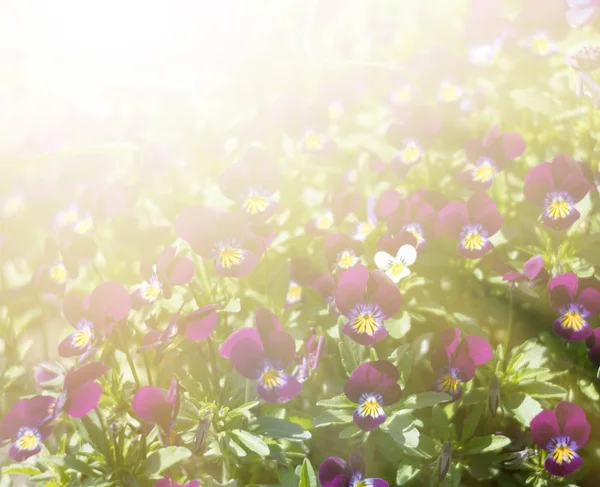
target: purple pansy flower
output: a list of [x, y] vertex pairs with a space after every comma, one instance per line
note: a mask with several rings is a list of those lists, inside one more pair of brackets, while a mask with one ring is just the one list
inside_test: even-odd
[[367, 201], [366, 212], [366, 220], [362, 220], [355, 224], [352, 233], [352, 238], [362, 242], [366, 240], [377, 227], [378, 219], [375, 211], [376, 201], [376, 197], [370, 196]]
[[592, 329], [587, 320], [600, 309], [600, 291], [596, 280], [586, 280], [584, 285], [591, 284], [595, 287], [588, 287], [580, 286], [578, 277], [571, 272], [553, 277], [548, 284], [551, 307], [561, 315], [553, 324], [553, 330], [555, 334], [569, 341], [577, 341], [586, 339], [592, 335]]
[[335, 302], [338, 309], [349, 321], [343, 326], [343, 332], [359, 344], [367, 346], [374, 344], [382, 340], [388, 335], [384, 322], [394, 316], [401, 307], [401, 297], [400, 292], [394, 283], [380, 271], [369, 271], [364, 265], [358, 264], [340, 276], [335, 293]]
[[539, 447], [549, 452], [544, 464], [547, 471], [554, 475], [563, 477], [572, 473], [582, 465], [582, 459], [576, 451], [581, 448], [587, 443], [590, 433], [590, 427], [583, 409], [572, 403], [561, 400], [554, 410], [544, 410], [534, 417], [530, 424], [532, 439]]
[[586, 345], [588, 349], [588, 357], [591, 362], [595, 365], [600, 367], [600, 328], [597, 328], [593, 330], [593, 333], [586, 340]]
[[353, 417], [355, 425], [364, 431], [371, 431], [385, 422], [387, 416], [382, 407], [392, 405], [400, 400], [402, 393], [399, 383], [399, 373], [397, 369], [392, 363], [385, 360], [366, 362], [358, 366], [352, 373], [344, 388], [344, 393], [349, 400], [359, 405], [355, 411]]
[[542, 225], [553, 230], [564, 230], [570, 227], [581, 216], [575, 208], [575, 204], [584, 198], [592, 188], [580, 164], [567, 156], [558, 156], [551, 162], [544, 162], [536, 166], [526, 174], [524, 182], [524, 196], [530, 203], [544, 208], [541, 218]]
[[536, 296], [536, 294], [530, 289], [533, 287], [545, 286], [548, 282], [550, 276], [544, 267], [544, 261], [542, 255], [537, 255], [532, 257], [523, 264], [523, 272], [519, 272], [513, 267], [502, 262], [497, 264], [498, 269], [503, 273], [503, 280], [511, 283], [511, 285], [520, 289], [524, 292]]
[[474, 376], [476, 367], [487, 362], [492, 358], [493, 352], [489, 344], [485, 338], [474, 335], [467, 336], [461, 340], [461, 331], [457, 328], [451, 328], [444, 331], [440, 337], [440, 345], [432, 351], [432, 366], [439, 378], [434, 385], [436, 390], [450, 394], [455, 402], [462, 394], [461, 384], [470, 381]]
[[257, 392], [265, 401], [275, 403], [285, 403], [294, 397], [300, 392], [302, 387], [299, 381], [293, 376], [283, 371], [294, 363], [296, 352], [295, 341], [291, 335], [282, 330], [279, 318], [271, 312], [265, 309], [260, 309], [256, 312], [254, 328], [243, 328], [232, 333], [222, 345], [219, 352], [222, 357], [230, 359], [235, 369], [247, 379], [258, 380], [257, 387]]
[[9, 454], [13, 460], [20, 462], [40, 452], [42, 441], [48, 437], [52, 431], [52, 427], [46, 423], [47, 419], [55, 400], [52, 396], [36, 396], [29, 399], [21, 399], [7, 412], [0, 424], [0, 439], [5, 440], [14, 440], [9, 452]]
[[363, 246], [361, 242], [353, 239], [346, 234], [340, 233], [334, 233], [326, 236], [323, 242], [324, 252], [331, 269], [337, 269], [342, 271], [350, 269], [361, 262], [360, 256], [363, 251]]
[[441, 209], [438, 215], [440, 230], [450, 237], [459, 241], [458, 248], [459, 255], [467, 258], [478, 259], [490, 251], [494, 247], [489, 239], [500, 230], [503, 221], [502, 216], [498, 211], [494, 200], [481, 191], [472, 195], [466, 203], [459, 201], [450, 202]]
[[292, 375], [297, 378], [298, 382], [302, 383], [308, 379], [313, 371], [317, 368], [325, 340], [325, 336], [317, 336], [315, 329], [312, 329], [309, 337], [305, 341], [303, 348], [296, 354], [296, 362], [297, 364]]
[[239, 203], [241, 211], [253, 218], [265, 220], [276, 211], [277, 205], [273, 197], [279, 186], [280, 177], [278, 169], [264, 149], [255, 146], [247, 149], [242, 160], [231, 165], [224, 171], [219, 180], [219, 185], [224, 195]]
[[121, 284], [114, 282], [108, 282], [100, 285], [83, 301], [75, 296], [67, 296], [63, 302], [63, 312], [68, 321], [76, 330], [61, 342], [59, 346], [59, 354], [63, 357], [81, 356], [83, 361], [90, 355], [102, 334], [110, 333], [115, 323], [126, 318], [132, 306], [131, 296]]
[[525, 152], [526, 144], [521, 135], [514, 133], [501, 133], [498, 125], [493, 125], [482, 139], [475, 139], [468, 142], [464, 148], [467, 158], [467, 166], [465, 171], [461, 173], [461, 179], [466, 186], [476, 190], [487, 189], [491, 186], [496, 174], [504, 169], [508, 161], [517, 158]]
[[220, 209], [200, 206], [188, 206], [178, 215], [175, 225], [178, 236], [189, 243], [193, 251], [203, 257], [214, 261], [216, 271], [219, 275], [227, 277], [245, 277], [253, 271], [265, 249], [265, 241], [253, 235], [250, 228], [248, 216], [244, 214], [225, 211]]
[[377, 478], [364, 478], [366, 467], [364, 460], [358, 452], [352, 452], [348, 464], [342, 458], [334, 456], [330, 457], [319, 466], [318, 475], [322, 487], [388, 487], [389, 484], [384, 480]]
[[141, 264], [141, 274], [143, 282], [134, 287], [133, 300], [138, 306], [153, 303], [162, 295], [168, 300], [172, 294], [172, 287], [175, 285], [184, 285], [190, 282], [194, 275], [194, 267], [193, 263], [189, 258], [178, 255], [176, 247], [168, 247], [160, 254], [154, 266], [146, 262]]
[[146, 422], [159, 425], [165, 434], [169, 443], [171, 443], [171, 432], [174, 427], [179, 410], [180, 403], [179, 388], [178, 380], [174, 378], [171, 382], [169, 389], [167, 392], [160, 388], [152, 386], [146, 386], [137, 390], [132, 401], [132, 406], [134, 414]]
[[337, 147], [337, 144], [327, 136], [314, 130], [310, 129], [305, 134], [301, 143], [301, 148], [304, 152], [316, 154], [326, 153], [328, 154], [334, 152]]
[[153, 487], [199, 487], [200, 482], [196, 480], [183, 483], [179, 483], [172, 481], [169, 476], [166, 476], [161, 479], [157, 480]]
[[314, 291], [326, 301], [331, 301], [335, 287], [335, 281], [330, 272], [318, 270], [311, 260], [305, 257], [298, 257], [291, 260], [291, 279], [287, 297], [286, 299], [288, 303], [295, 303], [302, 299], [303, 293], [302, 289], [307, 288]]

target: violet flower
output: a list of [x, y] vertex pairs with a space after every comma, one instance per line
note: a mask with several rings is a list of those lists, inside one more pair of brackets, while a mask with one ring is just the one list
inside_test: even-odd
[[505, 271], [503, 275], [503, 280], [509, 282], [516, 287], [531, 295], [538, 296], [530, 289], [533, 287], [545, 286], [548, 282], [549, 278], [549, 274], [544, 267], [544, 261], [542, 255], [537, 255], [532, 257], [523, 264], [523, 272], [520, 272], [508, 265], [504, 265]]
[[142, 263], [141, 268], [142, 283], [134, 286], [133, 301], [138, 305], [154, 303], [161, 295], [167, 299], [171, 298], [173, 285], [184, 285], [190, 282], [194, 275], [194, 264], [189, 258], [178, 255], [176, 247], [167, 247], [159, 256], [155, 264]]
[[355, 425], [363, 431], [370, 431], [384, 423], [387, 417], [383, 407], [391, 405], [400, 400], [402, 392], [398, 383], [399, 373], [397, 369], [392, 363], [385, 360], [381, 360], [373, 362], [366, 362], [358, 366], [352, 373], [344, 388], [344, 393], [349, 400], [359, 405], [355, 411], [353, 417]]
[[586, 340], [586, 345], [588, 349], [588, 357], [591, 362], [600, 368], [600, 328], [597, 328], [592, 331], [594, 332]]
[[114, 282], [107, 282], [98, 286], [84, 301], [74, 296], [67, 296], [63, 302], [63, 312], [68, 321], [76, 330], [61, 342], [59, 346], [59, 354], [64, 357], [80, 356], [82, 361], [90, 355], [94, 348], [100, 341], [103, 334], [111, 333], [115, 323], [126, 318], [132, 306], [131, 298], [128, 292], [121, 284]]
[[576, 471], [583, 463], [577, 451], [587, 443], [591, 429], [583, 409], [572, 403], [561, 400], [554, 410], [544, 410], [533, 418], [530, 425], [533, 442], [548, 452], [544, 465], [547, 471], [553, 475], [564, 477]]
[[375, 197], [372, 196], [367, 199], [366, 215], [366, 219], [355, 224], [351, 234], [353, 239], [363, 242], [368, 238], [377, 227], [378, 221], [377, 216], [375, 211], [376, 201]]
[[337, 147], [336, 143], [324, 134], [315, 131], [311, 129], [306, 132], [301, 143], [301, 149], [305, 152], [315, 154], [329, 154], [335, 151]]
[[567, 156], [558, 156], [551, 162], [544, 162], [536, 166], [526, 174], [524, 182], [524, 195], [529, 202], [544, 209], [541, 218], [542, 225], [553, 230], [565, 230], [580, 218], [580, 214], [575, 208], [575, 204], [584, 198], [592, 188], [585, 175], [579, 163]]
[[280, 180], [280, 175], [277, 167], [264, 149], [254, 146], [247, 149], [241, 161], [234, 163], [225, 170], [219, 179], [219, 186], [225, 196], [239, 203], [241, 211], [253, 218], [265, 220], [271, 216], [278, 209], [273, 197], [278, 188]]
[[497, 173], [503, 170], [508, 162], [522, 155], [526, 147], [525, 140], [517, 133], [501, 133], [498, 125], [493, 125], [482, 139], [475, 139], [468, 142], [464, 148], [467, 158], [466, 170], [460, 174], [461, 181], [468, 187], [475, 190], [488, 189], [492, 184]]
[[561, 315], [553, 322], [553, 330], [555, 334], [569, 341], [577, 341], [589, 338], [592, 334], [592, 329], [588, 321], [600, 308], [600, 292], [597, 281], [584, 280], [584, 285], [590, 283], [596, 287], [588, 287], [580, 286], [578, 277], [572, 273], [565, 273], [552, 278], [548, 284], [551, 307]]
[[198, 480], [191, 481], [184, 483], [178, 483], [171, 480], [170, 476], [166, 476], [156, 481], [153, 487], [199, 487], [200, 483]]
[[349, 320], [343, 327], [343, 332], [352, 339], [358, 343], [365, 346], [372, 345], [384, 339], [387, 335], [387, 331], [384, 325], [385, 321], [391, 318], [399, 311], [401, 304], [401, 297], [400, 292], [394, 283], [380, 271], [369, 271], [365, 266], [358, 264], [344, 273], [339, 279], [335, 294], [335, 303], [339, 311]]
[[388, 487], [389, 484], [384, 480], [377, 478], [364, 478], [366, 467], [364, 460], [358, 452], [354, 452], [350, 454], [349, 464], [339, 457], [331, 456], [320, 465], [318, 471], [318, 476], [322, 487]]
[[178, 215], [175, 225], [178, 236], [188, 242], [194, 252], [205, 258], [213, 260], [217, 274], [227, 277], [243, 277], [248, 275], [253, 271], [266, 247], [264, 241], [252, 235], [248, 218], [246, 214], [230, 212], [215, 208], [200, 206], [188, 206]]
[[294, 363], [296, 352], [295, 341], [291, 335], [282, 330], [279, 318], [274, 314], [263, 308], [256, 311], [255, 328], [243, 328], [232, 333], [223, 343], [219, 352], [222, 357], [230, 359], [235, 369], [247, 379], [258, 380], [257, 387], [257, 394], [266, 401], [273, 403], [285, 403], [300, 393], [302, 387], [299, 381], [293, 376], [283, 371]]
[[55, 400], [52, 396], [36, 396], [29, 399], [22, 399], [15, 403], [12, 407], [6, 414], [0, 424], [0, 439], [5, 440], [14, 440], [9, 452], [10, 457], [14, 460], [20, 462], [40, 452], [42, 441], [48, 437], [52, 431], [52, 427], [46, 422]]
[[134, 414], [143, 420], [149, 423], [158, 425], [165, 434], [169, 443], [171, 443], [171, 432], [174, 427], [179, 410], [180, 405], [179, 386], [178, 380], [174, 378], [171, 382], [170, 386], [167, 392], [160, 388], [152, 386], [146, 386], [137, 390], [132, 401], [132, 406]]
[[472, 259], [478, 259], [494, 248], [489, 239], [499, 231], [503, 223], [502, 215], [498, 212], [495, 202], [486, 193], [480, 192], [472, 195], [466, 203], [455, 201], [449, 203], [441, 209], [438, 215], [440, 230], [450, 237], [458, 241], [458, 252], [461, 256]]
[[317, 336], [315, 329], [312, 329], [310, 336], [306, 339], [302, 348], [296, 355], [296, 360], [297, 364], [292, 375], [301, 383], [305, 382], [309, 378], [311, 374], [318, 366], [323, 347], [325, 340], [325, 336]]
[[476, 367], [485, 363], [493, 357], [493, 350], [485, 338], [474, 335], [466, 336], [461, 341], [461, 331], [457, 328], [451, 328], [444, 331], [440, 337], [440, 345], [432, 351], [432, 366], [438, 377], [434, 387], [438, 391], [450, 394], [455, 402], [462, 396], [462, 384], [471, 380], [475, 374]]
[[349, 269], [361, 262], [360, 256], [363, 251], [363, 246], [361, 242], [353, 239], [348, 235], [341, 233], [334, 233], [326, 236], [323, 243], [325, 255], [329, 264], [332, 269], [336, 269], [344, 271]]

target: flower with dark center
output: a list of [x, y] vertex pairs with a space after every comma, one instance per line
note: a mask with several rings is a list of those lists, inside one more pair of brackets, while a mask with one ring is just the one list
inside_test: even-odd
[[325, 340], [325, 336], [317, 336], [316, 332], [313, 328], [309, 337], [305, 339], [303, 347], [296, 357], [297, 364], [294, 370], [293, 374], [301, 384], [308, 379], [313, 371], [317, 369]]
[[385, 422], [387, 416], [383, 408], [399, 401], [401, 397], [402, 392], [398, 383], [399, 373], [397, 369], [391, 362], [382, 360], [373, 362], [367, 362], [360, 365], [354, 370], [344, 387], [344, 393], [348, 399], [358, 405], [353, 416], [355, 425], [364, 431], [371, 431]]
[[331, 269], [336, 269], [340, 271], [345, 271], [360, 263], [360, 256], [363, 251], [363, 246], [361, 242], [353, 239], [348, 235], [341, 233], [334, 233], [326, 236], [323, 243], [324, 252]]
[[568, 156], [558, 156], [551, 162], [545, 162], [537, 165], [525, 175], [524, 192], [525, 198], [531, 203], [544, 209], [541, 218], [541, 222], [545, 227], [555, 230], [565, 230], [581, 217], [574, 205], [582, 200], [593, 187], [588, 181], [581, 165]]
[[357, 451], [350, 454], [349, 464], [340, 457], [332, 456], [327, 459], [319, 466], [318, 473], [319, 481], [323, 487], [389, 487], [388, 482], [378, 478], [365, 478], [366, 465], [361, 455]]
[[542, 255], [537, 255], [532, 257], [523, 264], [523, 272], [520, 272], [503, 262], [499, 262], [495, 265], [503, 274], [503, 280], [509, 282], [516, 287], [530, 294], [534, 293], [529, 289], [533, 287], [544, 286], [548, 283], [549, 275], [544, 266], [544, 261]]
[[553, 330], [555, 334], [569, 341], [577, 341], [586, 339], [592, 336], [592, 329], [588, 321], [600, 308], [600, 284], [594, 279], [586, 279], [581, 285], [576, 275], [572, 273], [565, 273], [552, 278], [548, 284], [551, 305], [560, 315], [553, 324]]
[[440, 230], [450, 237], [458, 240], [458, 253], [464, 257], [478, 259], [490, 251], [494, 247], [489, 239], [500, 230], [503, 221], [502, 216], [497, 210], [495, 202], [483, 192], [479, 192], [472, 195], [466, 204], [459, 201], [449, 202], [438, 214]]
[[440, 345], [432, 351], [432, 366], [438, 377], [434, 387], [438, 391], [450, 394], [455, 402], [462, 396], [462, 384], [471, 380], [475, 374], [475, 370], [477, 366], [485, 363], [491, 359], [493, 354], [491, 347], [485, 338], [474, 335], [467, 336], [461, 340], [461, 331], [457, 328], [451, 328], [444, 331], [440, 337]]
[[389, 278], [379, 271], [369, 271], [365, 266], [358, 264], [350, 269], [340, 276], [334, 296], [336, 305], [342, 315], [349, 319], [343, 328], [343, 332], [359, 344], [369, 346], [382, 340], [388, 335], [383, 322], [396, 315], [401, 305], [401, 298], [399, 290]]
[[255, 328], [243, 328], [231, 334], [222, 345], [219, 352], [222, 357], [230, 359], [235, 369], [243, 376], [249, 379], [257, 380], [257, 392], [265, 401], [275, 403], [285, 403], [300, 393], [302, 387], [299, 381], [294, 376], [284, 372], [294, 361], [296, 348], [294, 338], [282, 329], [281, 324], [277, 316], [265, 309], [261, 309], [256, 312]]
[[579, 468], [583, 462], [577, 451], [587, 443], [590, 433], [590, 426], [586, 418], [585, 412], [578, 406], [569, 402], [561, 401], [554, 410], [544, 410], [534, 417], [530, 424], [532, 438], [535, 444], [548, 452], [544, 465], [547, 471], [554, 475], [562, 477], [569, 475]]

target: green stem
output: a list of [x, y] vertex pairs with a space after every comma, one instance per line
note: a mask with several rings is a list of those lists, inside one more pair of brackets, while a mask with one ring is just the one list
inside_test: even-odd
[[507, 360], [511, 337], [513, 324], [513, 298], [514, 290], [511, 284], [509, 287], [509, 300], [508, 323], [506, 331], [503, 344], [505, 361]]
[[151, 387], [153, 384], [153, 380], [152, 376], [150, 363], [148, 359], [147, 352], [143, 352], [143, 357], [146, 370], [147, 374], [148, 383]]
[[115, 326], [119, 343], [123, 352], [125, 353], [127, 361], [131, 370], [137, 389], [141, 388], [141, 384], [137, 370], [134, 362], [128, 348], [125, 343], [123, 339], [122, 333], [119, 325], [118, 324]]
[[218, 373], [217, 360], [215, 351], [214, 344], [210, 335], [207, 339], [208, 344], [211, 363], [211, 376], [213, 383], [213, 390], [216, 391], [219, 387], [219, 377]]
[[112, 467], [114, 463], [113, 458], [111, 454], [109, 444], [111, 435], [109, 433], [102, 415], [99, 408], [96, 408], [95, 411], [105, 438], [107, 450], [107, 454], [108, 456], [107, 461], [110, 467]]

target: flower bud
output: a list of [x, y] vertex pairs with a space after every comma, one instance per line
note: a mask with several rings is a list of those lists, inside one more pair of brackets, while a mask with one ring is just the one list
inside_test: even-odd
[[489, 409], [492, 416], [495, 417], [498, 407], [500, 400], [500, 382], [496, 376], [494, 376], [491, 382], [489, 391], [488, 402]]
[[35, 379], [38, 385], [44, 389], [57, 390], [61, 389], [65, 379], [66, 371], [64, 367], [60, 363], [52, 361], [46, 361], [48, 362], [43, 362], [36, 367], [35, 374]]
[[449, 470], [451, 464], [452, 450], [452, 442], [448, 441], [444, 446], [441, 454], [439, 459], [438, 468], [438, 478], [441, 482], [446, 476]]
[[513, 453], [506, 458], [503, 463], [505, 467], [513, 469], [517, 469], [521, 468], [524, 463], [531, 458], [536, 455], [535, 449], [527, 448], [526, 449], [519, 451]]
[[212, 418], [209, 416], [205, 416], [199, 421], [195, 437], [194, 448], [194, 452], [197, 454], [203, 453], [206, 448], [208, 441], [209, 432]]

